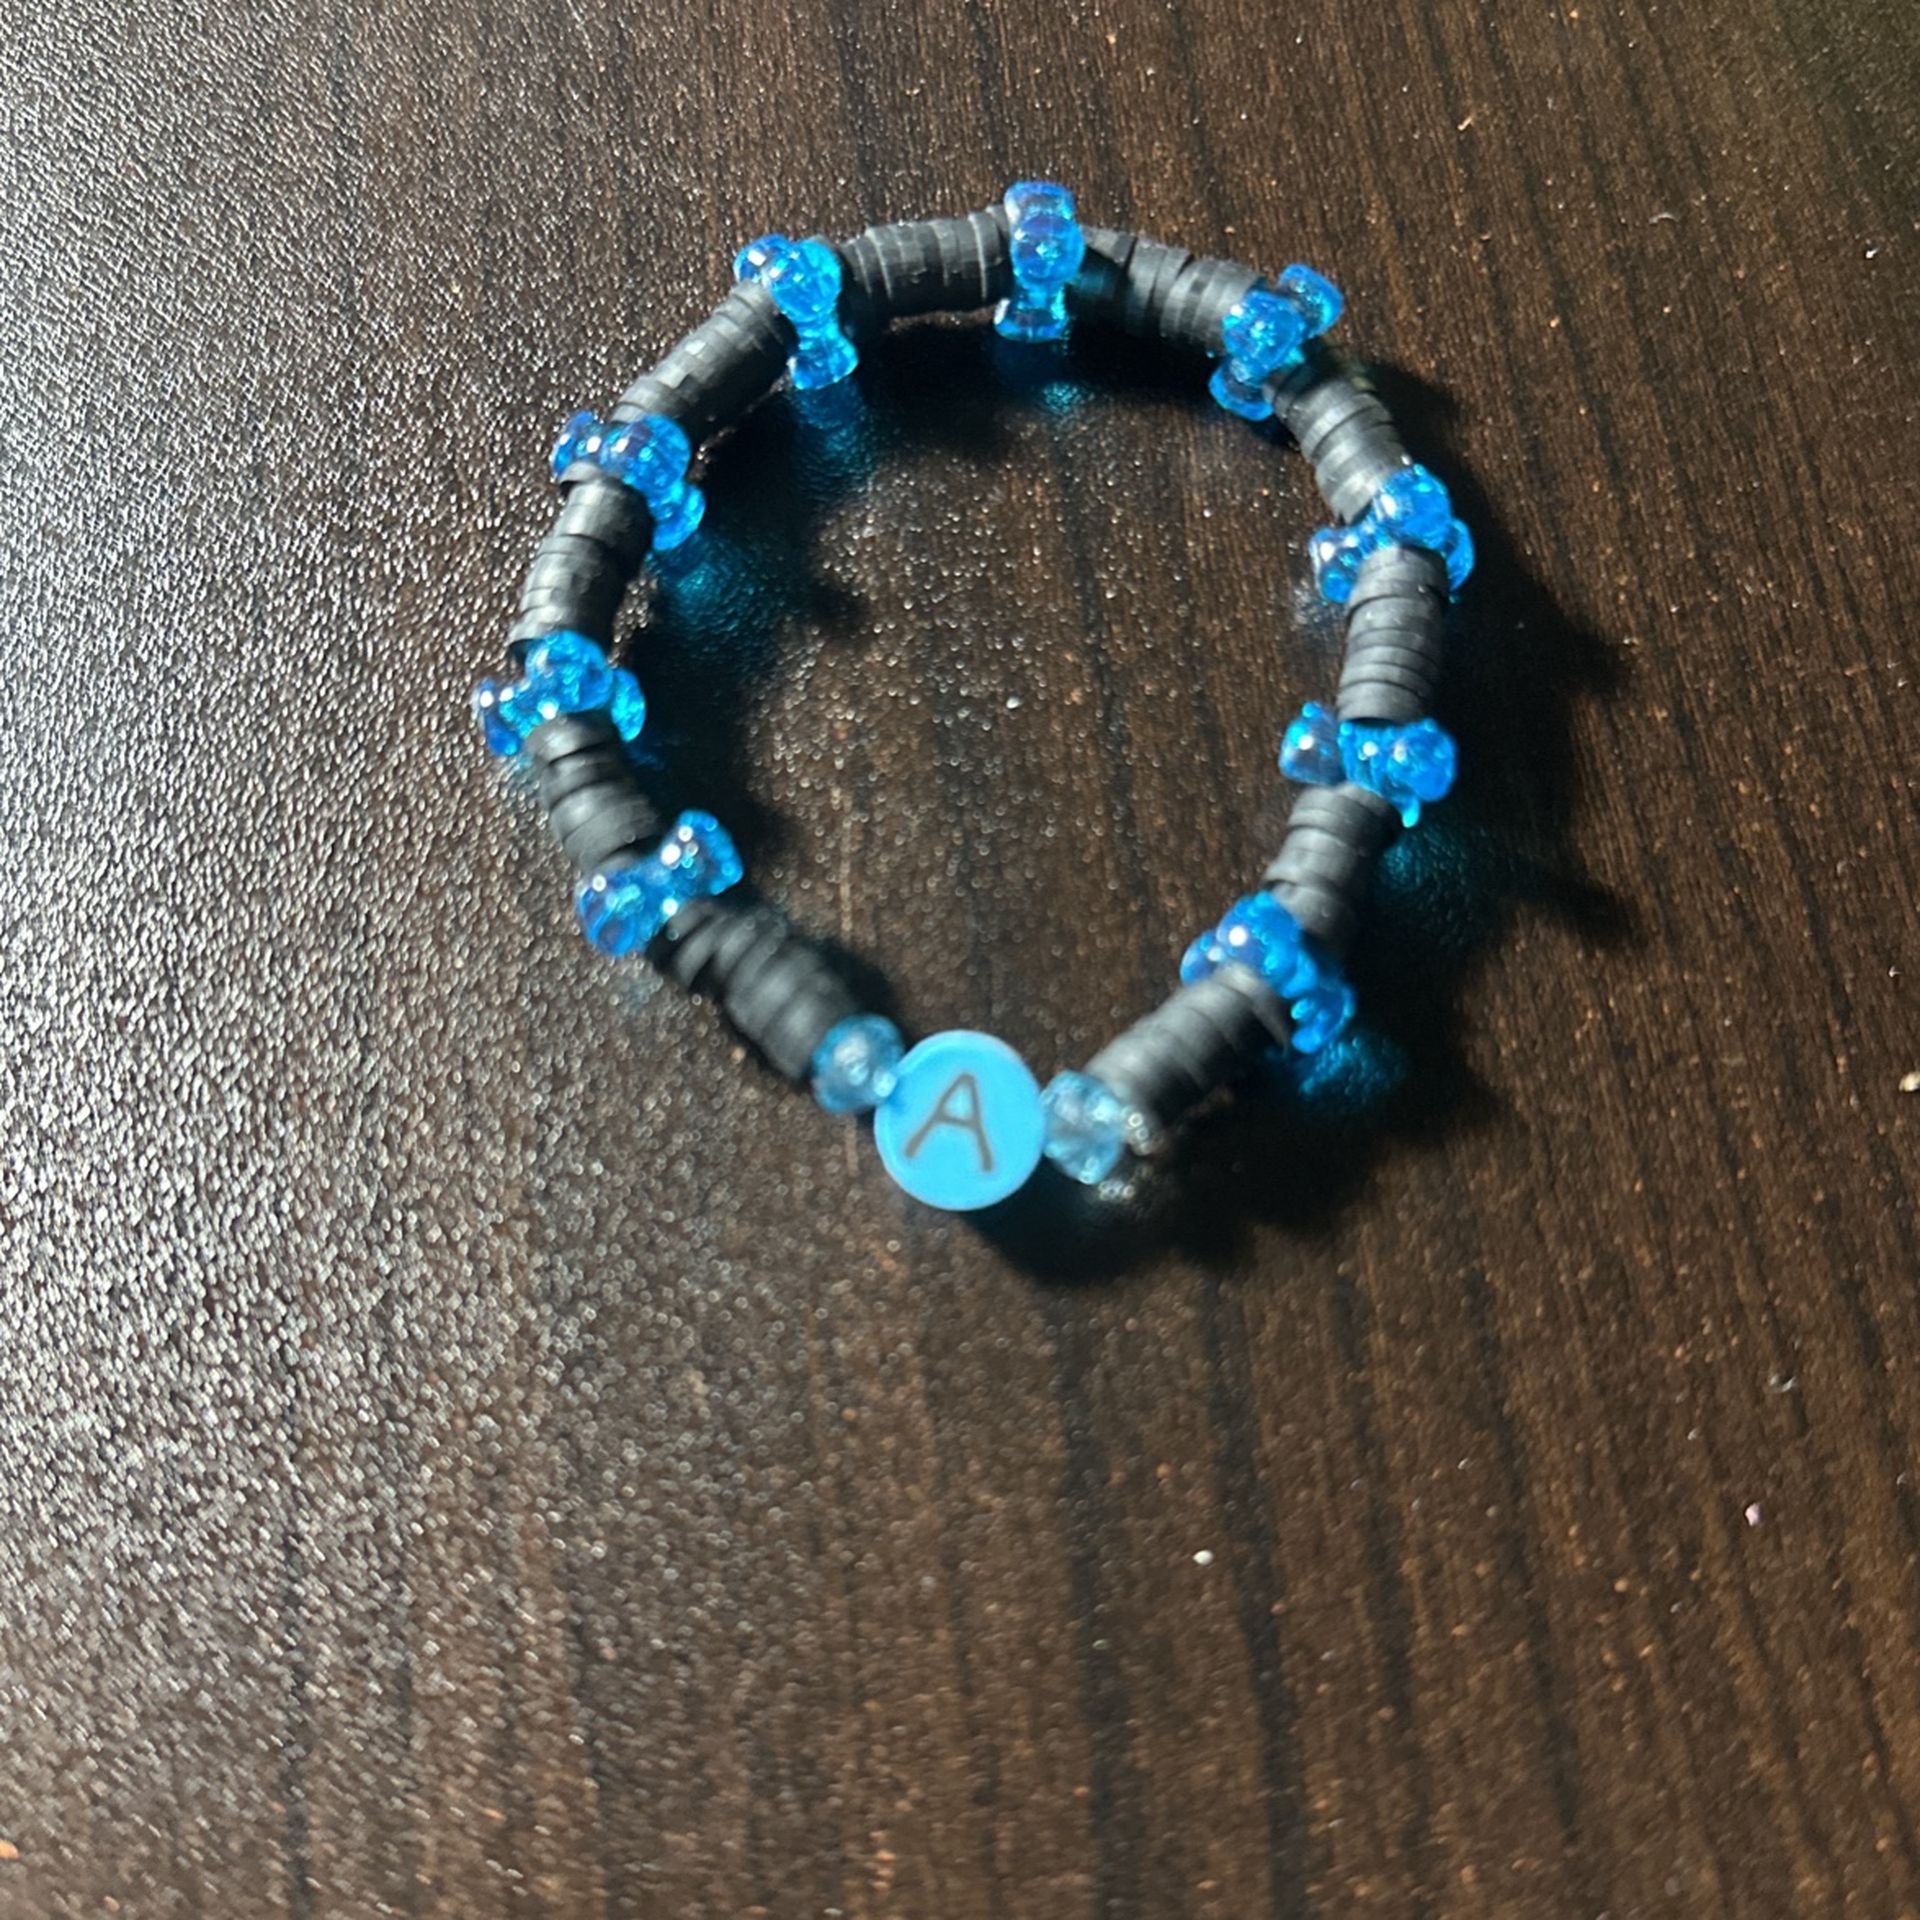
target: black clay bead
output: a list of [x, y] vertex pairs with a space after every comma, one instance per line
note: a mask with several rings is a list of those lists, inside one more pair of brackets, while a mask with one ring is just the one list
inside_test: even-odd
[[967, 312], [995, 304], [1013, 290], [1005, 209], [996, 206], [957, 217], [877, 225], [836, 246], [844, 274], [843, 311], [850, 322], [869, 329], [888, 320], [935, 312]]
[[738, 283], [709, 317], [674, 346], [652, 370], [632, 382], [613, 411], [612, 419], [618, 423], [646, 414], [660, 414], [676, 421], [696, 448], [718, 430], [732, 425], [781, 378], [796, 336], [764, 287], [756, 282]]
[[1337, 958], [1350, 943], [1375, 857], [1398, 830], [1398, 814], [1391, 804], [1366, 788], [1350, 784], [1304, 789], [1295, 802], [1280, 853], [1268, 867], [1262, 880], [1308, 934]]
[[551, 533], [592, 541], [605, 548], [629, 579], [646, 554], [652, 535], [652, 519], [640, 494], [594, 468], [577, 465], [569, 471], [580, 476], [565, 483], [561, 509]]
[[1229, 965], [1200, 981], [1183, 986], [1094, 1057], [1085, 1071], [1113, 1089], [1141, 1119], [1150, 1145], [1215, 1090], [1239, 1076], [1270, 1047], [1287, 1045], [1290, 1029], [1284, 1008], [1264, 982], [1246, 968]]

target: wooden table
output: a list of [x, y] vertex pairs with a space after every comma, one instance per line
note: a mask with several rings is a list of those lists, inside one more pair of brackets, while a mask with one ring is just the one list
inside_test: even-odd
[[[1903, 0], [985, 4], [248, 3], [15, 5], [0, 80], [6, 971], [0, 997], [0, 1916], [665, 1916], [1892, 1915], [1920, 1911], [1920, 1408], [1917, 478], [1920, 14]], [[573, 931], [562, 859], [473, 743], [463, 712], [549, 506], [543, 451], [563, 411], [606, 399], [718, 296], [740, 237], [973, 207], [1038, 168], [1078, 183], [1088, 215], [1256, 262], [1324, 265], [1416, 448], [1450, 478], [1481, 543], [1443, 710], [1464, 746], [1463, 788], [1397, 856], [1356, 962], [1366, 1028], [1339, 1074], [1208, 1118], [1130, 1208], [1078, 1216], [1056, 1188], [984, 1229], [914, 1209], [847, 1129], [738, 1056], [712, 1012], [596, 959]], [[1249, 884], [1278, 842], [1273, 746], [1285, 715], [1332, 684], [1330, 633], [1307, 613], [1304, 537], [1321, 516], [1298, 459], [1220, 417], [1193, 372], [1097, 342], [1039, 362], [941, 325], [891, 338], [837, 426], [774, 398], [712, 460], [709, 551], [631, 636], [660, 743], [799, 917], [886, 971], [909, 1026], [985, 1025], [1051, 1072], [1157, 1001], [1190, 934]]]

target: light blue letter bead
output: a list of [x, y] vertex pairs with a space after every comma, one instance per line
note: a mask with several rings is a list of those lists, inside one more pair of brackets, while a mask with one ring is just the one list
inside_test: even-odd
[[1081, 1071], [1063, 1071], [1050, 1082], [1041, 1098], [1046, 1127], [1045, 1154], [1069, 1177], [1082, 1184], [1095, 1187], [1111, 1176], [1121, 1159], [1131, 1133], [1129, 1108], [1104, 1082]]
[[812, 1090], [821, 1108], [832, 1113], [865, 1112], [879, 1105], [893, 1091], [905, 1047], [895, 1023], [880, 1015], [868, 1013], [847, 1017], [828, 1031], [813, 1055], [810, 1065]]
[[922, 1040], [902, 1060], [895, 1087], [875, 1113], [875, 1141], [889, 1175], [910, 1195], [928, 1205], [953, 1212], [987, 1207], [1010, 1196], [1031, 1176], [1043, 1153], [1046, 1129], [1038, 1083], [1017, 1054], [997, 1037], [956, 1029]]

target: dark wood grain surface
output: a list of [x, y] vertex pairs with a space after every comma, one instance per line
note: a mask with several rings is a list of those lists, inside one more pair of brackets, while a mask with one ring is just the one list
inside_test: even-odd
[[[0, 1916], [888, 1916], [1891, 1915], [1920, 1912], [1920, 976], [1918, 13], [1906, 0], [1298, 0], [371, 4], [371, 0], [11, 1], [0, 38], [0, 808], [7, 852], [0, 1050]], [[560, 856], [474, 747], [463, 713], [549, 507], [542, 456], [556, 418], [609, 395], [712, 302], [743, 235], [962, 209], [1041, 168], [1078, 183], [1089, 215], [1271, 266], [1299, 256], [1333, 271], [1412, 443], [1453, 479], [1482, 544], [1446, 698], [1466, 777], [1389, 872], [1358, 963], [1366, 1032], [1313, 1092], [1240, 1102], [1117, 1217], [1042, 1194], [984, 1229], [914, 1209], [863, 1142], [738, 1056], [710, 1011], [595, 960], [573, 932]], [[975, 329], [931, 327], [875, 352], [848, 420], [770, 402], [712, 461], [709, 549], [631, 634], [660, 736], [778, 897], [888, 976], [910, 1026], [985, 1025], [1051, 1072], [1158, 998], [1182, 946], [1273, 852], [1277, 727], [1333, 677], [1302, 557], [1319, 512], [1297, 457], [1220, 417], [1190, 372], [1096, 343], [1036, 367]]]

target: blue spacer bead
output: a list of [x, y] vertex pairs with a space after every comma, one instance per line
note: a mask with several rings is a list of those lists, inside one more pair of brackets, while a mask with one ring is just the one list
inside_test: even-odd
[[819, 1105], [830, 1113], [870, 1112], [892, 1092], [904, 1052], [903, 1038], [893, 1022], [880, 1015], [865, 1012], [841, 1020], [826, 1033], [809, 1062], [812, 1090]]
[[675, 902], [672, 912], [684, 901], [695, 897], [717, 895], [738, 883], [744, 877], [744, 866], [727, 831], [709, 811], [691, 810], [682, 813], [652, 856], [662, 870]]
[[831, 386], [848, 377], [858, 365], [858, 353], [839, 323], [838, 311], [843, 279], [841, 262], [832, 247], [817, 239], [795, 241], [781, 234], [766, 235], [742, 248], [735, 261], [736, 277], [762, 283], [797, 334], [797, 350], [787, 363], [795, 389], [808, 390]]
[[1414, 462], [1389, 476], [1377, 490], [1369, 510], [1387, 540], [1440, 552], [1454, 519], [1447, 487], [1425, 466]]
[[586, 937], [599, 951], [616, 958], [638, 950], [658, 934], [672, 911], [657, 863], [650, 857], [620, 867], [599, 871], [582, 882], [575, 895], [576, 912]]
[[996, 309], [994, 324], [1001, 337], [1033, 343], [1064, 339], [1069, 323], [1064, 294], [1085, 259], [1085, 243], [1070, 190], [1054, 182], [1031, 180], [1014, 183], [1007, 191], [1004, 201], [1010, 222], [1009, 253], [1016, 292]]
[[638, 738], [644, 727], [647, 709], [644, 693], [632, 673], [625, 668], [614, 668], [611, 673], [612, 689], [607, 705], [609, 715], [622, 739], [629, 743]]
[[485, 678], [476, 686], [471, 697], [471, 710], [489, 752], [500, 757], [510, 757], [519, 751], [524, 737], [509, 715], [504, 702], [511, 689], [503, 687], [492, 678]]
[[1371, 512], [1350, 526], [1322, 528], [1310, 536], [1309, 551], [1319, 592], [1328, 603], [1343, 606], [1350, 600], [1363, 559], [1380, 544]]
[[551, 474], [556, 481], [561, 480], [572, 467], [583, 462], [597, 465], [606, 437], [606, 426], [590, 409], [574, 413], [562, 426], [551, 456]]
[[607, 706], [614, 692], [614, 677], [601, 648], [588, 637], [572, 630], [557, 629], [537, 642], [527, 654], [524, 684], [528, 698], [542, 718], [595, 710]]
[[1295, 306], [1272, 291], [1255, 287], [1227, 313], [1222, 328], [1224, 358], [1209, 381], [1209, 391], [1221, 406], [1247, 420], [1260, 421], [1270, 417], [1273, 411], [1264, 383], [1280, 368], [1296, 356], [1307, 335], [1307, 326]]
[[1457, 594], [1474, 569], [1476, 556], [1470, 531], [1464, 522], [1456, 518], [1451, 522], [1437, 550], [1446, 565], [1450, 592]]
[[682, 427], [663, 415], [642, 415], [612, 431], [600, 451], [600, 462], [608, 473], [643, 496], [654, 521], [653, 547], [666, 552], [683, 544], [699, 528], [705, 512], [704, 494], [687, 480], [692, 447]]
[[1056, 1075], [1042, 1093], [1041, 1103], [1045, 1126], [1044, 1152], [1070, 1179], [1094, 1187], [1113, 1175], [1139, 1125], [1137, 1117], [1113, 1090], [1097, 1078], [1079, 1071], [1064, 1071]]
[[1299, 717], [1287, 726], [1279, 750], [1279, 767], [1288, 780], [1311, 785], [1338, 785], [1346, 776], [1343, 763], [1341, 726], [1332, 713], [1319, 703], [1306, 703]]
[[1443, 798], [1451, 790], [1457, 770], [1457, 750], [1451, 737], [1432, 719], [1423, 719], [1404, 725], [1371, 725], [1343, 722], [1338, 732], [1343, 776], [1381, 795], [1400, 810], [1404, 826], [1411, 827], [1419, 822], [1423, 805]]
[[1350, 1023], [1355, 1009], [1355, 997], [1346, 983], [1330, 972], [1325, 972], [1290, 1004], [1291, 1046], [1302, 1055], [1314, 1055], [1336, 1040]]
[[1301, 263], [1293, 263], [1284, 269], [1276, 282], [1276, 291], [1296, 310], [1308, 338], [1318, 337], [1337, 323], [1344, 310], [1344, 298], [1337, 286], [1315, 270]]

